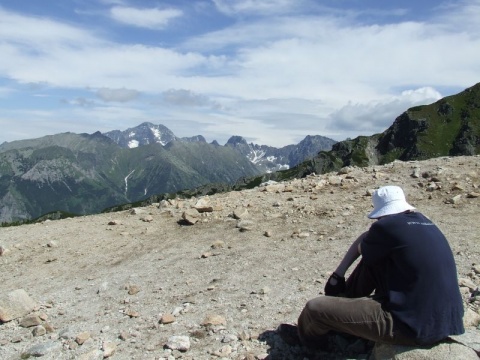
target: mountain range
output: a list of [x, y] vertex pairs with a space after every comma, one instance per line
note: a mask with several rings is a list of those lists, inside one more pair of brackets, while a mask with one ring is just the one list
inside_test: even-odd
[[[316, 155], [320, 150], [330, 150], [336, 141], [326, 137], [318, 135], [314, 136], [309, 135], [299, 143], [290, 145], [280, 148], [249, 143], [241, 136], [232, 136], [225, 145], [235, 150], [245, 157], [258, 168], [259, 172], [266, 173], [288, 169], [297, 165], [301, 162]], [[122, 148], [134, 148], [156, 143], [164, 146], [175, 141], [191, 143], [199, 142], [206, 143], [206, 139], [201, 135], [179, 138], [175, 136], [173, 132], [163, 125], [155, 125], [151, 123], [145, 122], [136, 127], [127, 129], [123, 131], [117, 130], [106, 132], [104, 135], [110, 138]], [[210, 145], [220, 146], [215, 140]]]
[[202, 135], [189, 138], [178, 138], [165, 126], [145, 123], [123, 131], [117, 130], [105, 133], [83, 134], [65, 133], [38, 138], [0, 144], [0, 224], [33, 219], [45, 214], [59, 211], [71, 214], [92, 214], [113, 206], [147, 199], [155, 194], [172, 193], [209, 184], [233, 185], [238, 179], [294, 166], [322, 150], [329, 149], [336, 141], [320, 136], [309, 136], [297, 145], [292, 145], [278, 149], [272, 147], [249, 144], [241, 136], [234, 136], [222, 147], [215, 141], [209, 144]]
[[338, 142], [319, 136], [307, 136], [302, 142], [279, 149], [247, 143], [242, 137], [232, 136], [223, 147], [216, 142], [207, 143], [203, 137], [178, 138], [164, 126], [144, 123], [134, 128], [102, 134], [58, 134], [35, 139], [0, 144], [0, 223], [35, 218], [47, 213], [59, 211], [77, 214], [87, 214], [103, 211], [113, 211], [138, 204], [152, 203], [166, 198], [195, 196], [255, 187], [268, 180], [281, 181], [339, 170], [345, 167], [381, 165], [397, 160], [405, 161], [420, 160], [444, 156], [475, 155], [480, 154], [480, 83], [454, 95], [446, 97], [432, 104], [413, 107], [398, 116], [390, 127], [381, 133]]

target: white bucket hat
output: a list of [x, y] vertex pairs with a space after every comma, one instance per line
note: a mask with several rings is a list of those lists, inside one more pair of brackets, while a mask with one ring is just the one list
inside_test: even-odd
[[372, 200], [374, 208], [372, 212], [368, 214], [368, 218], [375, 219], [385, 216], [404, 212], [410, 210], [414, 210], [414, 207], [407, 203], [403, 190], [397, 186], [385, 186], [378, 189], [373, 193]]

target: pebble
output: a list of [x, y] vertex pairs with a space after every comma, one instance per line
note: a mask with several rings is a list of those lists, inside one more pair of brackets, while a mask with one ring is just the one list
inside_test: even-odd
[[211, 314], [213, 315], [207, 315], [207, 316], [203, 321], [201, 324], [203, 326], [207, 326], [226, 325], [226, 320], [223, 316], [219, 315]]
[[175, 316], [171, 314], [163, 314], [160, 320], [161, 325], [162, 324], [169, 324], [175, 322]]
[[36, 357], [40, 357], [44, 356], [61, 349], [62, 346], [60, 342], [56, 342], [50, 341], [48, 342], [47, 342], [35, 345], [26, 350], [22, 355], [22, 358], [27, 358], [31, 356]]
[[42, 336], [46, 334], [47, 332], [44, 326], [40, 325], [36, 325], [38, 326], [33, 327], [32, 334], [37, 337], [38, 336]]
[[90, 332], [87, 331], [79, 333], [76, 337], [75, 340], [75, 341], [78, 345], [82, 345], [83, 344], [89, 339], [90, 339]]
[[172, 350], [177, 350], [183, 352], [187, 351], [189, 350], [191, 345], [189, 336], [170, 336], [165, 346], [168, 348]]
[[42, 321], [38, 315], [32, 314], [30, 314], [20, 320], [19, 325], [26, 328], [36, 326], [41, 324], [43, 322]]
[[116, 350], [116, 344], [113, 342], [108, 341], [104, 341], [102, 344], [103, 356], [105, 358], [111, 357], [115, 352]]

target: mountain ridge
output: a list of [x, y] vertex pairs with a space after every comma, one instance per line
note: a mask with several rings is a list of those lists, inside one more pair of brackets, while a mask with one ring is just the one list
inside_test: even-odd
[[134, 128], [111, 132], [109, 137], [99, 132], [91, 134], [76, 134], [70, 132], [45, 136], [40, 138], [16, 141], [0, 145], [0, 223], [28, 220], [59, 211], [79, 215], [95, 213], [117, 205], [140, 201], [160, 193], [174, 193], [209, 184], [233, 184], [241, 177], [262, 174], [262, 167], [250, 161], [247, 156], [233, 147], [207, 143], [204, 137], [199, 135], [188, 138], [178, 138], [166, 126], [143, 123]]
[[[319, 135], [309, 135], [297, 144], [291, 144], [278, 148], [266, 145], [262, 145], [251, 143], [247, 143], [246, 139], [238, 135], [232, 135], [227, 141], [224, 146], [233, 148], [244, 156], [259, 168], [260, 172], [272, 172], [291, 168], [307, 158], [312, 157], [322, 150], [329, 150], [336, 141], [332, 139]], [[165, 147], [171, 142], [175, 141], [186, 142], [206, 142], [206, 140], [202, 135], [198, 135], [190, 137], [177, 137], [173, 132], [163, 125], [156, 125], [150, 122], [145, 122], [135, 127], [129, 128], [125, 130], [115, 130], [104, 133], [104, 135], [110, 138], [122, 148], [133, 148], [150, 144], [158, 143]], [[217, 141], [213, 140], [210, 144], [220, 146]]]

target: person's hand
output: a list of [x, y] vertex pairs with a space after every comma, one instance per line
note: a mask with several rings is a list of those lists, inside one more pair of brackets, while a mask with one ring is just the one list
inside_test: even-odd
[[330, 296], [339, 296], [340, 294], [345, 292], [346, 285], [345, 281], [345, 277], [340, 276], [334, 272], [329, 278], [325, 286], [324, 291], [325, 295]]

